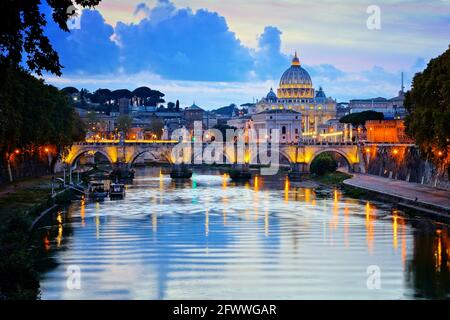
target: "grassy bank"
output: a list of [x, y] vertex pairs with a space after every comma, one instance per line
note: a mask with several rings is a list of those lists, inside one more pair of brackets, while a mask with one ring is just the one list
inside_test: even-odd
[[324, 185], [335, 187], [339, 187], [342, 186], [343, 181], [352, 177], [350, 174], [345, 173], [337, 171], [331, 173], [327, 173], [324, 175], [320, 176], [314, 175], [310, 175], [310, 179]]
[[35, 268], [35, 258], [30, 249], [29, 239], [30, 233], [29, 229], [34, 219], [43, 211], [55, 203], [58, 199], [51, 199], [51, 183], [49, 178], [39, 178], [20, 182], [13, 185], [4, 186], [0, 191], [0, 300], [8, 299], [22, 299], [33, 300], [39, 298], [39, 285], [38, 274]]

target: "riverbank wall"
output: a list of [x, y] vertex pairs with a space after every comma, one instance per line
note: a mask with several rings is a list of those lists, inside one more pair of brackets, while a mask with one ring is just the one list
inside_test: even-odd
[[39, 276], [37, 270], [36, 254], [30, 249], [32, 232], [33, 227], [44, 217], [58, 208], [58, 206], [69, 202], [72, 198], [72, 190], [68, 189], [61, 190], [54, 196], [50, 195], [50, 190], [46, 189], [40, 192], [39, 198], [29, 198], [28, 195], [36, 193], [36, 186], [22, 190], [18, 190], [3, 196], [3, 200], [0, 204], [0, 269], [3, 274], [7, 274], [9, 277], [0, 277], [0, 300], [34, 300], [39, 299]]
[[421, 184], [445, 190], [450, 190], [449, 170], [450, 172], [449, 164], [444, 164], [438, 167], [429, 161], [422, 159], [418, 146], [411, 145], [405, 145], [401, 146], [387, 145], [380, 144], [371, 146], [366, 149], [365, 155], [365, 159], [368, 174], [391, 179]]

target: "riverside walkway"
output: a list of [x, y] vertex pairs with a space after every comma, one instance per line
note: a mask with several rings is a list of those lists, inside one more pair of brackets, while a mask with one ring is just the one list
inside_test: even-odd
[[374, 176], [363, 174], [353, 174], [353, 177], [344, 181], [344, 184], [349, 186], [363, 189], [382, 196], [398, 203], [399, 205], [435, 214], [446, 218], [450, 218], [450, 191], [435, 188], [424, 185]]

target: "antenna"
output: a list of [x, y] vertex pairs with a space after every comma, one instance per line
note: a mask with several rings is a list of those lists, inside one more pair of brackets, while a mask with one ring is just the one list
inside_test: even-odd
[[402, 71], [401, 76], [401, 92], [404, 93], [404, 74]]

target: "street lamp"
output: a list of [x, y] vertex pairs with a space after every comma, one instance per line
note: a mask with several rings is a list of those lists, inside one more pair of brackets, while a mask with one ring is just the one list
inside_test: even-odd
[[6, 154], [7, 162], [7, 168], [10, 182], [13, 182], [13, 180], [11, 168], [11, 162], [12, 158], [14, 155], [15, 153], [16, 155], [20, 154], [20, 150], [19, 149], [15, 149], [13, 153], [9, 154], [9, 153]]

